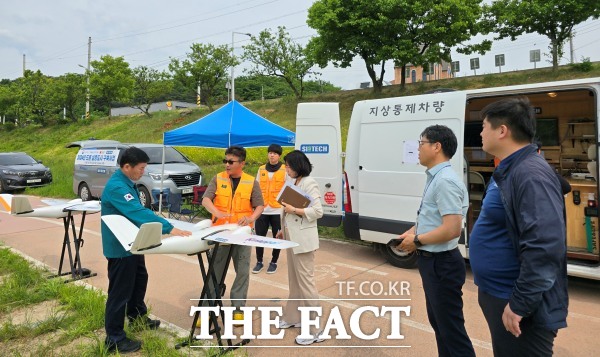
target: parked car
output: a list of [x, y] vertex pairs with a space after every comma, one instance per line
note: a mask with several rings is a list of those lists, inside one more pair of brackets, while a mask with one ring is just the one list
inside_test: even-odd
[[42, 162], [35, 159], [23, 152], [10, 152], [8, 153], [0, 153], [0, 193], [4, 192], [24, 189], [27, 187], [39, 187], [52, 183], [52, 174], [50, 169], [42, 164]]
[[[140, 195], [140, 202], [149, 209], [155, 200], [152, 196], [152, 190], [160, 190], [162, 181], [162, 188], [174, 193], [180, 193], [184, 196], [193, 194], [193, 186], [201, 184], [202, 174], [200, 168], [181, 153], [171, 146], [165, 146], [158, 144], [143, 143], [127, 144], [111, 140], [87, 140], [69, 143], [67, 147], [80, 147], [74, 164], [73, 187], [73, 192], [85, 201], [94, 198], [100, 198], [103, 190], [109, 178], [119, 167], [118, 163], [123, 151], [127, 148], [133, 146], [140, 148], [148, 154], [150, 160], [141, 179], [136, 182]], [[163, 146], [165, 151], [164, 177], [162, 171]]]

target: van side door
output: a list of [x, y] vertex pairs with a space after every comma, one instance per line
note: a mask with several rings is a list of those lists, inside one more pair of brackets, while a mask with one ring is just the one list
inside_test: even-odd
[[321, 201], [324, 211], [324, 215], [317, 223], [323, 226], [336, 227], [341, 224], [343, 209], [342, 184], [342, 151], [339, 108], [339, 103], [302, 103], [298, 104], [296, 124], [296, 137], [295, 148], [305, 153], [313, 166], [311, 176], [318, 182], [321, 193]]

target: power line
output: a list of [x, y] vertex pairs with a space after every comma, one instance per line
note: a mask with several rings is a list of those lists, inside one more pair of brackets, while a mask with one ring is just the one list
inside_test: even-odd
[[230, 33], [233, 31], [238, 31], [249, 27], [258, 25], [262, 24], [283, 18], [295, 15], [306, 11], [306, 9], [290, 13], [273, 18], [268, 19], [239, 27], [234, 28], [229, 30], [221, 31], [217, 32], [197, 38], [193, 39], [189, 39], [166, 45], [156, 47], [124, 54], [123, 56], [127, 56], [146, 52], [155, 50], [174, 46], [186, 43], [194, 42], [199, 40]]
[[[95, 41], [96, 43], [110, 41], [125, 38], [139, 36], [157, 32], [169, 30], [195, 24], [206, 21], [211, 20], [252, 9], [270, 4], [281, 0], [273, 0], [267, 2], [245, 8], [230, 12], [210, 17], [208, 17], [198, 20], [182, 24], [180, 24], [148, 31], [125, 35], [109, 38], [97, 40]], [[217, 10], [222, 11], [223, 9]]]

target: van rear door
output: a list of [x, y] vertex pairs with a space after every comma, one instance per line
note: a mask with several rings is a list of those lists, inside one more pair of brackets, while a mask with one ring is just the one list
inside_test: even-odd
[[[466, 98], [466, 93], [461, 91], [363, 101], [355, 104], [351, 120], [345, 167], [351, 189], [351, 201], [353, 205], [353, 214], [357, 214], [361, 240], [369, 241], [385, 244], [391, 239], [396, 237], [414, 224], [426, 181], [425, 168], [419, 164], [418, 141], [423, 130], [432, 125], [438, 124], [447, 126], [455, 133], [458, 143], [457, 151], [451, 160], [452, 167], [461, 179], [463, 175], [463, 140]], [[358, 147], [350, 148], [350, 144]]]
[[322, 195], [321, 200], [325, 215], [317, 223], [323, 226], [336, 227], [341, 224], [343, 209], [342, 186], [342, 152], [339, 107], [338, 103], [300, 103], [297, 108], [296, 135], [295, 148], [305, 153], [313, 166], [311, 175], [318, 183]]

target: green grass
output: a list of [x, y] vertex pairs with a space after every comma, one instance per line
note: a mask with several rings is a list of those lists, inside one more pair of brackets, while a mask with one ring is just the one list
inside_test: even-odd
[[[106, 297], [101, 290], [87, 288], [81, 285], [66, 284], [60, 279], [48, 279], [49, 272], [38, 268], [31, 267], [24, 259], [5, 248], [0, 247], [0, 275], [2, 279], [0, 286], [0, 322], [0, 355], [27, 356], [31, 355], [42, 356], [106, 356], [103, 333]], [[177, 338], [173, 333], [166, 330], [136, 332], [128, 325], [126, 331], [128, 336], [142, 341], [143, 345], [141, 354], [145, 356], [169, 356], [204, 355], [204, 349], [189, 349], [175, 350], [174, 345]], [[19, 324], [14, 319], [14, 314], [25, 309], [32, 311], [35, 306], [45, 301], [55, 302], [58, 307], [50, 312], [39, 321], [33, 321], [29, 318]]]
[[[2, 151], [25, 151], [51, 168], [54, 176], [54, 183], [45, 187], [25, 190], [27, 194], [51, 197], [75, 198], [72, 188], [73, 166], [77, 148], [67, 149], [63, 147], [70, 142], [90, 138], [118, 140], [124, 142], [142, 142], [161, 143], [164, 132], [190, 123], [208, 114], [208, 109], [203, 108], [192, 111], [191, 115], [181, 116], [180, 111], [170, 111], [155, 113], [149, 118], [141, 114], [124, 117], [96, 118], [88, 121], [48, 127], [29, 126], [8, 131], [0, 125], [0, 141], [2, 145]], [[373, 93], [370, 89], [342, 91], [304, 98], [302, 102], [338, 102], [340, 106], [342, 137], [344, 146], [352, 108], [356, 101], [379, 98], [420, 94], [428, 90], [439, 88], [469, 89], [501, 86], [600, 76], [600, 65], [594, 62], [590, 72], [579, 71], [570, 66], [562, 66], [555, 72], [548, 68], [497, 74], [489, 74], [410, 84], [403, 89], [398, 86], [386, 86], [381, 93]], [[298, 101], [290, 96], [278, 99], [243, 103], [250, 109], [275, 123], [291, 130], [295, 130], [295, 118]], [[186, 147], [179, 149], [202, 168], [205, 183], [224, 167], [220, 162], [223, 157], [223, 149]], [[266, 161], [266, 148], [249, 148], [248, 153], [246, 171], [254, 175], [260, 165]], [[287, 148], [284, 153], [289, 152], [292, 148]]]

